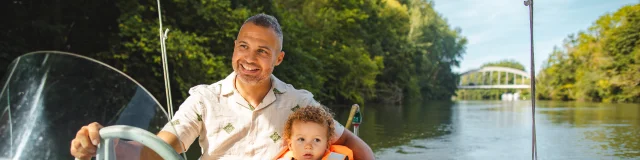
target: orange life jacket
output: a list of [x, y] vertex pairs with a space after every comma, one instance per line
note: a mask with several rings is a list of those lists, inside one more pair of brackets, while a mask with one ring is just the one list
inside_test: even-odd
[[[331, 145], [328, 151], [326, 151], [322, 159], [323, 160], [327, 160], [331, 156], [332, 159], [337, 158], [343, 160], [353, 160], [353, 154], [352, 150], [345, 146], [339, 145]], [[284, 148], [278, 155], [275, 159], [278, 160], [291, 160], [293, 156], [293, 153], [288, 148]]]

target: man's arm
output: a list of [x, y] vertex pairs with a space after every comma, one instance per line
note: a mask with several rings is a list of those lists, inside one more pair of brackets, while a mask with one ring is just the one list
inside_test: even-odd
[[185, 152], [185, 147], [182, 143], [178, 138], [177, 136], [176, 136], [172, 133], [165, 131], [161, 131], [156, 135], [161, 139], [165, 141], [165, 142], [173, 147], [176, 152], [180, 154], [181, 153]]
[[[120, 142], [116, 144], [116, 152], [119, 159], [130, 159], [151, 160], [162, 159], [156, 152], [138, 142], [132, 141], [128, 141], [124, 142], [120, 141]], [[168, 144], [170, 144], [174, 150], [178, 153], [182, 153], [184, 150], [181, 145], [183, 144], [180, 141], [176, 136], [169, 132], [164, 131], [160, 131], [157, 136]], [[142, 150], [139, 149], [142, 148]]]
[[[190, 91], [191, 96], [186, 99], [175, 114], [172, 121], [183, 122], [174, 124], [170, 122], [156, 135], [171, 146], [178, 153], [184, 152], [185, 146], [189, 146], [198, 136], [198, 134], [203, 126], [201, 116], [204, 112], [201, 105], [202, 95], [200, 94], [195, 94]], [[97, 146], [100, 140], [99, 130], [104, 127], [95, 121], [87, 126], [83, 126], [76, 134], [76, 138], [71, 141], [70, 154], [79, 159], [90, 159], [97, 154], [96, 153]], [[117, 154], [128, 155], [138, 155], [145, 159], [159, 159], [158, 155], [153, 151], [136, 142], [131, 141], [116, 144]], [[119, 145], [123, 148], [118, 151], [118, 145]], [[181, 135], [179, 137], [175, 135]]]
[[353, 134], [352, 132], [345, 128], [341, 136], [334, 144], [341, 145], [343, 145], [349, 148], [353, 151], [353, 155], [355, 160], [371, 160], [375, 159], [372, 149], [361, 139]]
[[[164, 131], [160, 131], [157, 135], [157, 136], [171, 146], [178, 153], [182, 153], [184, 150], [182, 144], [178, 138], [172, 133]], [[141, 154], [141, 160], [153, 160], [162, 159], [156, 152], [145, 146], [142, 151]]]

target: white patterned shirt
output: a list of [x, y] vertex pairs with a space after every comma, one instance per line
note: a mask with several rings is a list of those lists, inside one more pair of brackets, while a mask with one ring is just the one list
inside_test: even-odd
[[[289, 115], [297, 108], [309, 106], [320, 106], [314, 99], [312, 93], [305, 90], [297, 90], [292, 85], [282, 82], [271, 74], [272, 87], [263, 100], [258, 106], [251, 106], [239, 93], [234, 86], [236, 73], [232, 73], [224, 79], [211, 85], [198, 85], [189, 90], [190, 95], [180, 107], [170, 122], [161, 130], [175, 134], [186, 147], [190, 146], [197, 137], [199, 137], [199, 143], [202, 149], [202, 159], [206, 160], [213, 159], [271, 159], [285, 147], [283, 140], [284, 125]], [[342, 134], [345, 128], [335, 121], [335, 135], [331, 141], [337, 140]], [[171, 123], [176, 129], [171, 129]]]

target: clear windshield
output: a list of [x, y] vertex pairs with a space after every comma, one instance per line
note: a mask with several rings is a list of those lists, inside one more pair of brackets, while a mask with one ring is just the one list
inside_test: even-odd
[[1, 82], [0, 103], [0, 153], [0, 159], [73, 159], [69, 151], [71, 141], [81, 127], [92, 122], [98, 122], [104, 126], [115, 125], [128, 125], [138, 127], [156, 134], [168, 121], [168, 116], [156, 99], [139, 84], [121, 72], [98, 61], [74, 54], [59, 52], [32, 52], [15, 59]]

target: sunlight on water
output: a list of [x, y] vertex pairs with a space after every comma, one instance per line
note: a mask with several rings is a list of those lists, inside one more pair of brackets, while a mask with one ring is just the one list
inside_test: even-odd
[[[531, 159], [532, 133], [531, 105], [529, 101], [508, 102], [496, 101], [460, 101], [455, 103], [441, 102], [433, 102], [406, 104], [401, 106], [387, 105], [371, 105], [363, 106], [364, 113], [363, 124], [360, 129], [361, 133], [360, 137], [370, 145], [379, 159]], [[567, 102], [539, 101], [536, 112], [538, 155], [540, 159], [609, 159], [636, 158], [640, 157], [640, 137], [640, 104], [603, 104]], [[333, 107], [339, 120], [346, 119], [348, 112], [346, 108], [338, 107]]]

